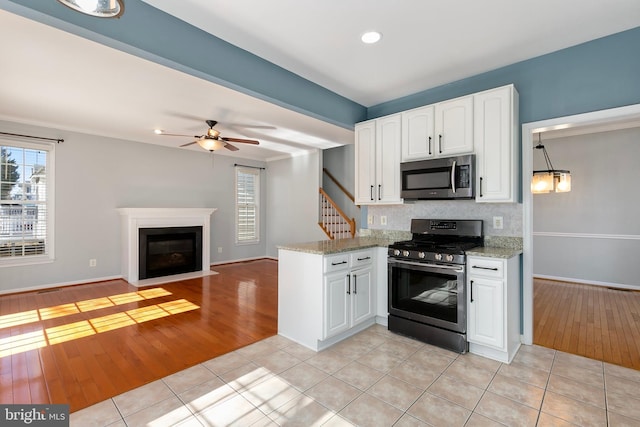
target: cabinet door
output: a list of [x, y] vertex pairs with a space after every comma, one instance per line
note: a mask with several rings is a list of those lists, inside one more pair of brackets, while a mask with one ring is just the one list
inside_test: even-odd
[[375, 304], [372, 276], [372, 268], [367, 268], [352, 272], [351, 275], [352, 320], [352, 326], [354, 326], [361, 322], [375, 316], [374, 310]]
[[514, 166], [515, 162], [514, 153], [516, 141], [514, 140], [513, 117], [514, 106], [512, 101], [513, 85], [481, 93], [474, 97], [474, 141], [476, 152], [477, 169], [476, 186], [477, 190], [476, 197], [476, 202], [514, 202], [515, 198]]
[[434, 106], [428, 106], [412, 110], [402, 113], [402, 144], [401, 142], [402, 161], [419, 160], [433, 157], [434, 153]]
[[376, 120], [376, 175], [377, 185], [374, 191], [377, 203], [401, 203], [400, 192], [401, 188], [400, 179], [401, 145], [401, 115], [397, 114]]
[[376, 187], [376, 125], [374, 121], [357, 124], [355, 128], [355, 204], [370, 204], [375, 203], [376, 197], [375, 193]]
[[473, 97], [469, 96], [439, 103], [435, 107], [435, 143], [435, 156], [445, 156], [470, 153], [473, 153], [474, 148], [473, 139]]
[[323, 339], [327, 338], [346, 330], [350, 328], [350, 315], [351, 292], [349, 280], [350, 280], [348, 272], [344, 272], [325, 276], [324, 291], [324, 322]]
[[504, 286], [502, 280], [489, 279], [481, 277], [470, 276], [468, 286], [469, 290], [468, 295], [468, 318], [467, 322], [468, 326], [468, 341], [491, 346], [497, 349], [503, 349], [505, 329], [504, 320]]

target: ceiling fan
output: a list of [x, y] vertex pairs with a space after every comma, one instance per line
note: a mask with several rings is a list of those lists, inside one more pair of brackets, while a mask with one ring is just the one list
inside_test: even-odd
[[[193, 136], [196, 140], [192, 142], [181, 145], [179, 147], [186, 147], [197, 143], [199, 145], [203, 148], [209, 151], [214, 151], [223, 148], [233, 151], [237, 151], [240, 149], [228, 142], [245, 143], [255, 145], [259, 145], [259, 141], [255, 140], [238, 138], [224, 137], [220, 136], [220, 132], [214, 128], [218, 122], [214, 120], [207, 120], [205, 121], [209, 128], [206, 133], [207, 134]], [[170, 134], [160, 131], [159, 135], [176, 136], [189, 136], [191, 135]]]

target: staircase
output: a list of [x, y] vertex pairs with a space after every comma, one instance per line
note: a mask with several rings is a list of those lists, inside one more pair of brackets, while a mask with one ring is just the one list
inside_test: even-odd
[[331, 240], [337, 239], [352, 238], [355, 236], [355, 219], [349, 219], [346, 215], [325, 192], [322, 188], [319, 189], [320, 203], [320, 220], [318, 224]]
[[[321, 187], [319, 190], [319, 225], [325, 233], [331, 240], [337, 239], [354, 238], [356, 231], [356, 222], [354, 218], [349, 218]], [[334, 176], [325, 168], [323, 168], [323, 173], [336, 184], [339, 190], [343, 192], [353, 203], [354, 198], [345, 187], [340, 184]]]

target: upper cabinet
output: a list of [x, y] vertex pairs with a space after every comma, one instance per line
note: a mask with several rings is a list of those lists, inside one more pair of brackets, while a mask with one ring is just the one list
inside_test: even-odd
[[355, 185], [356, 189], [355, 202], [362, 205], [375, 204], [398, 204], [403, 202], [400, 196], [401, 126], [401, 114], [396, 114], [378, 119], [356, 124], [355, 129], [356, 138], [355, 143]]
[[439, 103], [435, 105], [435, 123], [436, 151], [437, 156], [446, 156], [473, 153], [474, 148], [473, 131], [473, 96], [468, 96]]
[[434, 106], [431, 105], [407, 111], [402, 113], [402, 161], [419, 160], [434, 157], [435, 153], [434, 148], [434, 136], [435, 132], [434, 117]]
[[513, 85], [511, 85], [479, 93], [474, 95], [474, 141], [476, 157], [476, 202], [516, 202], [518, 197], [517, 182], [519, 169], [518, 156], [519, 151], [518, 122], [518, 94]]
[[402, 203], [400, 196], [401, 184], [400, 163], [404, 162], [469, 154], [476, 154], [475, 193], [477, 202], [518, 202], [519, 151], [518, 114], [518, 94], [513, 85], [509, 85], [453, 99], [356, 124], [355, 129], [355, 169], [356, 203], [361, 205]]
[[468, 96], [406, 111], [402, 113], [402, 161], [420, 160], [431, 158], [473, 153], [473, 96]]

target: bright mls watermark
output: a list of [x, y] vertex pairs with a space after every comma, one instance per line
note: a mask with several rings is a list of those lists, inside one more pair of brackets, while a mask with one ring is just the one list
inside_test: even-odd
[[46, 427], [69, 427], [69, 405], [65, 404], [0, 404], [0, 426], [6, 427], [23, 426]]

